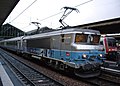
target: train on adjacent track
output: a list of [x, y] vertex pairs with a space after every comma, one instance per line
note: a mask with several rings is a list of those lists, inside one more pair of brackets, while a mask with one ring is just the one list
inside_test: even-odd
[[101, 36], [101, 41], [100, 42], [103, 46], [104, 44], [104, 47], [107, 61], [108, 60], [115, 61], [117, 58], [116, 59], [117, 55], [117, 50], [116, 39], [113, 37]]
[[114, 64], [113, 63], [117, 65], [115, 66], [120, 66], [120, 58], [118, 52], [117, 40], [113, 37], [112, 36], [108, 36], [102, 35], [100, 40], [100, 44], [104, 46], [105, 56], [106, 60], [104, 61], [110, 64], [110, 63]]
[[64, 22], [63, 21], [67, 15], [68, 16], [73, 10], [77, 12], [79, 11], [75, 8], [68, 7], [64, 7], [65, 10], [64, 13], [59, 21], [63, 26], [62, 29], [49, 32], [46, 32], [28, 36], [24, 36], [8, 39], [0, 41], [0, 46], [3, 48], [11, 50], [29, 58], [34, 58], [41, 62], [45, 63], [46, 64], [59, 70], [67, 71], [68, 73], [71, 72], [80, 77], [86, 78], [89, 77], [94, 77], [100, 75], [101, 65], [103, 65], [104, 61], [105, 52], [104, 51], [103, 45], [100, 44], [100, 39], [101, 35], [99, 31], [95, 30], [79, 28], [71, 27], [69, 26]]

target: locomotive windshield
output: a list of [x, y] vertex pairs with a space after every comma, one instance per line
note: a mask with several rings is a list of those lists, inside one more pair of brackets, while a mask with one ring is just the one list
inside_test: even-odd
[[116, 44], [116, 40], [114, 39], [108, 39], [108, 46], [116, 47], [117, 45]]
[[85, 34], [76, 33], [75, 39], [75, 43], [81, 43], [79, 42], [87, 43], [88, 36], [89, 35]]
[[101, 35], [96, 35], [84, 34], [76, 33], [75, 38], [75, 43], [82, 43], [95, 44], [99, 44], [100, 36]]
[[92, 35], [88, 38], [90, 39], [90, 44], [99, 44], [100, 36], [101, 35]]

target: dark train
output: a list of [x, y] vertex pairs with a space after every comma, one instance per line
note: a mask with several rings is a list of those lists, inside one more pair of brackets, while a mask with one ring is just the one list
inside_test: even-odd
[[117, 41], [114, 37], [108, 36], [101, 36], [100, 44], [103, 45], [104, 45], [105, 56], [106, 60], [104, 61], [110, 64], [120, 65], [120, 57], [118, 55], [118, 50]]
[[[75, 8], [68, 7], [64, 7], [65, 11], [63, 15], [59, 21], [63, 26], [61, 30], [58, 30], [50, 32], [46, 32], [33, 35], [27, 36], [18, 37], [10, 39], [0, 41], [0, 46], [7, 49], [14, 51], [29, 58], [34, 58], [46, 64], [59, 70], [68, 71], [66, 72], [71, 72], [71, 71], [76, 75], [83, 78], [92, 77], [98, 76], [100, 73], [100, 68], [103, 63], [104, 57], [104, 52], [103, 45], [100, 45], [100, 39], [101, 35], [99, 31], [87, 29], [83, 29], [71, 27], [66, 24], [63, 20], [69, 14], [74, 10], [77, 12], [79, 11]], [[66, 11], [69, 10], [71, 11]], [[67, 12], [69, 13], [66, 13]], [[65, 26], [66, 25], [68, 26]]]
[[113, 37], [100, 36], [103, 38], [101, 38], [101, 42], [100, 42], [103, 46], [104, 44], [104, 47], [107, 61], [108, 60], [115, 61], [116, 59], [117, 54], [117, 50], [116, 39]]

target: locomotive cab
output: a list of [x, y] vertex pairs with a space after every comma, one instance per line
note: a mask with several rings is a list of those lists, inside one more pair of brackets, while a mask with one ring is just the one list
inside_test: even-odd
[[102, 62], [104, 59], [103, 45], [100, 45], [100, 36], [99, 34], [85, 33], [75, 33], [74, 36], [74, 40], [72, 44], [72, 47], [74, 47], [73, 50], [75, 52], [72, 52], [72, 56], [74, 56], [71, 58], [74, 58], [74, 62], [76, 62], [76, 64], [78, 63], [79, 65], [76, 65], [80, 67], [76, 70], [75, 69], [75, 74], [79, 76], [84, 76], [83, 72], [81, 75], [80, 72], [79, 68], [82, 68], [82, 71], [84, 71], [85, 75], [89, 74], [92, 78], [92, 76], [96, 76], [100, 74], [98, 71], [100, 70], [100, 66], [102, 65]]
[[102, 57], [104, 57], [103, 53], [104, 55], [103, 50], [103, 45], [100, 45], [99, 43], [100, 39], [100, 35], [94, 34], [90, 34], [76, 33], [75, 36], [74, 43], [72, 44], [75, 48], [75, 51], [82, 51], [83, 55], [80, 56], [84, 59], [85, 56], [85, 58], [94, 59], [92, 58], [93, 56], [95, 60], [96, 57], [100, 57], [102, 60]]

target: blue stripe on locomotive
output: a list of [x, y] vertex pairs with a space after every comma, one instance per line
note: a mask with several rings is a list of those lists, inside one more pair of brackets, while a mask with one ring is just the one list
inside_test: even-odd
[[[96, 62], [102, 62], [102, 60], [98, 58], [102, 58], [98, 55], [101, 54], [105, 54], [101, 51], [96, 50], [86, 51], [70, 51], [62, 50], [48, 49], [33, 48], [27, 48], [27, 51], [40, 56], [46, 56], [44, 57], [54, 58], [59, 60], [63, 60], [67, 62], [72, 62], [81, 64], [84, 63], [85, 60], [88, 61], [92, 61], [92, 60]], [[86, 54], [87, 55], [87, 59], [84, 59], [82, 57], [83, 54]], [[69, 55], [67, 55], [68, 52]]]

